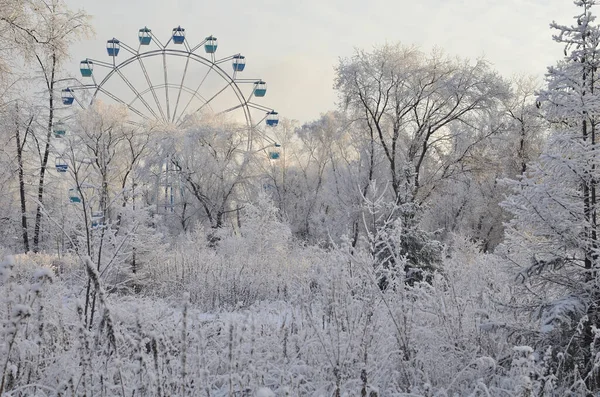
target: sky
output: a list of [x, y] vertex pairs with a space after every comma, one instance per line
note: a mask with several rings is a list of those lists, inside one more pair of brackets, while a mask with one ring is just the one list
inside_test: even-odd
[[517, 74], [533, 74], [542, 79], [547, 66], [554, 64], [562, 55], [562, 46], [553, 41], [549, 23], [554, 20], [563, 24], [571, 24], [579, 9], [569, 0], [364, 0], [306, 0], [286, 1], [282, 0], [222, 1], [170, 0], [66, 0], [71, 8], [84, 10], [91, 15], [96, 37], [75, 44], [72, 49], [72, 73], [77, 73], [79, 59], [105, 57], [105, 40], [115, 37], [128, 43], [136, 44], [138, 29], [147, 25], [157, 35], [166, 41], [175, 26], [185, 27], [188, 41], [197, 43], [210, 34], [219, 37], [219, 56], [241, 53], [246, 56], [247, 62], [244, 77], [259, 77], [268, 82], [268, 92], [262, 103], [278, 111], [282, 117], [308, 122], [337, 107], [337, 96], [334, 89], [335, 67], [341, 57], [350, 57], [356, 49], [371, 50], [374, 46], [399, 42], [429, 51], [435, 47], [440, 48], [450, 55], [473, 59], [480, 57], [487, 59], [498, 72], [507, 77]]

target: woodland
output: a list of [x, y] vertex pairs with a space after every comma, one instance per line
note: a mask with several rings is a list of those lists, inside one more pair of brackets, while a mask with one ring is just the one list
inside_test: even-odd
[[595, 0], [575, 0], [571, 14], [550, 25], [548, 37], [563, 47], [544, 76], [503, 77], [484, 59], [470, 60], [401, 43], [360, 49], [334, 66], [338, 107], [305, 124], [284, 118], [249, 133], [238, 121], [206, 111], [191, 116], [175, 129], [160, 123], [132, 124], [127, 107], [97, 101], [84, 110], [74, 110], [65, 127], [57, 115], [63, 111], [70, 47], [94, 32], [87, 12], [70, 9], [63, 0], [0, 0], [0, 396], [252, 396], [471, 397], [600, 396], [600, 227], [597, 218], [600, 157], [595, 127], [600, 127], [600, 31]]

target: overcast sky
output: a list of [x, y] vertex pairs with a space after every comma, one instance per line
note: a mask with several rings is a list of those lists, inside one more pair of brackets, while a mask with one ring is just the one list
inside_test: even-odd
[[546, 66], [554, 63], [562, 54], [562, 47], [552, 41], [549, 24], [552, 20], [569, 25], [579, 11], [570, 0], [319, 0], [245, 0], [213, 1], [179, 0], [66, 0], [74, 8], [82, 8], [94, 17], [92, 22], [96, 32], [96, 37], [73, 47], [73, 73], [77, 72], [79, 59], [105, 56], [105, 40], [114, 37], [135, 45], [139, 28], [147, 26], [166, 42], [173, 27], [180, 25], [186, 29], [188, 41], [198, 42], [211, 33], [219, 38], [219, 56], [241, 53], [247, 57], [246, 76], [262, 78], [269, 83], [269, 90], [263, 102], [279, 111], [282, 116], [305, 122], [318, 118], [320, 114], [336, 108], [336, 94], [333, 89], [334, 69], [340, 57], [351, 56], [355, 48], [369, 49], [376, 45], [395, 42], [414, 44], [427, 51], [436, 45], [450, 54], [468, 58], [485, 57], [504, 76], [523, 73], [543, 76]]

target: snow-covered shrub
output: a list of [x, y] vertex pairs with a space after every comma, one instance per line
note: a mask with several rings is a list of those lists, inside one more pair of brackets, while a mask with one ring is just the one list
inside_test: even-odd
[[[51, 395], [145, 395], [223, 396], [264, 394], [266, 387], [278, 396], [408, 396], [499, 395], [520, 396], [526, 391], [554, 390], [553, 372], [541, 357], [522, 354], [507, 343], [508, 312], [498, 305], [510, 290], [494, 256], [481, 254], [470, 240], [456, 236], [452, 249], [442, 262], [444, 273], [436, 274], [431, 281], [410, 285], [398, 277], [383, 291], [377, 283], [377, 258], [370, 250], [353, 249], [348, 242], [332, 250], [309, 247], [288, 248], [287, 255], [301, 265], [287, 284], [288, 293], [278, 295], [267, 287], [264, 297], [226, 310], [226, 302], [219, 302], [218, 311], [206, 312], [210, 299], [226, 292], [228, 277], [221, 276], [212, 280], [213, 295], [191, 287], [194, 280], [201, 280], [191, 263], [194, 254], [224, 262], [222, 253], [207, 246], [189, 245], [190, 252], [178, 251], [188, 263], [184, 269], [191, 272], [175, 284], [167, 272], [159, 273], [154, 297], [147, 289], [136, 295], [104, 291], [102, 280], [92, 271], [92, 283], [98, 291], [99, 313], [90, 328], [85, 326], [83, 282], [75, 292], [71, 280], [58, 277], [49, 267], [31, 271], [19, 278], [11, 277], [17, 261], [3, 262], [0, 284], [0, 316], [3, 326], [0, 341], [0, 365], [4, 366], [6, 396]], [[275, 276], [272, 269], [255, 277]], [[200, 269], [214, 271], [216, 267]]]
[[182, 237], [154, 263], [147, 265], [143, 292], [155, 296], [176, 298], [186, 291], [190, 294], [191, 300], [195, 305], [210, 310], [239, 307], [246, 307], [258, 301], [284, 299], [296, 278], [307, 272], [308, 267], [301, 248], [294, 248], [290, 228], [278, 219], [277, 210], [266, 197], [261, 197], [258, 203], [246, 205], [239, 229], [224, 229], [207, 232], [201, 227]]

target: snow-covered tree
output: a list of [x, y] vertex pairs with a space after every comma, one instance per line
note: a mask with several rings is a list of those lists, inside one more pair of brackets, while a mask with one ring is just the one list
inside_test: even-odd
[[206, 113], [200, 117], [188, 120], [184, 132], [176, 137], [171, 143], [170, 154], [170, 166], [180, 175], [186, 194], [194, 198], [199, 208], [196, 212], [196, 218], [216, 229], [225, 225], [228, 215], [237, 213], [241, 208], [235, 201], [241, 198], [240, 189], [248, 176], [248, 167], [252, 153], [248, 153], [248, 132], [245, 126], [228, 120], [223, 117]]
[[542, 88], [536, 77], [532, 76], [516, 76], [512, 81], [512, 94], [504, 103], [504, 107], [508, 116], [508, 143], [503, 157], [510, 163], [503, 165], [511, 176], [524, 173], [527, 169], [527, 164], [539, 156], [548, 126], [548, 121], [543, 117], [536, 101], [536, 93]]
[[435, 51], [428, 55], [417, 49], [396, 44], [377, 48], [372, 52], [358, 51], [351, 59], [342, 59], [337, 69], [336, 85], [342, 101], [355, 118], [363, 123], [365, 132], [376, 147], [373, 154], [386, 160], [388, 176], [396, 202], [401, 203], [403, 199], [423, 201], [438, 180], [448, 177], [451, 165], [461, 161], [477, 143], [495, 131], [489, 125], [478, 125], [477, 120], [482, 114], [493, 111], [499, 100], [508, 97], [507, 84], [495, 73], [483, 59], [473, 63], [449, 57], [439, 51]]
[[20, 2], [8, 2], [0, 15], [0, 30], [4, 32], [3, 39], [13, 44], [12, 48], [18, 59], [22, 61], [20, 66], [23, 70], [23, 64], [33, 67], [33, 75], [24, 77], [41, 82], [40, 86], [29, 87], [33, 99], [42, 91], [44, 100], [38, 104], [43, 110], [39, 115], [41, 127], [37, 137], [38, 175], [36, 198], [37, 202], [32, 247], [33, 251], [39, 251], [42, 228], [44, 197], [47, 180], [46, 176], [52, 147], [53, 127], [56, 121], [57, 95], [59, 91], [58, 81], [63, 77], [62, 72], [63, 63], [68, 59], [69, 47], [73, 42], [92, 32], [89, 22], [89, 15], [82, 11], [72, 11], [63, 0], [28, 0]]
[[551, 23], [556, 33], [554, 40], [565, 45], [565, 56], [556, 66], [548, 68], [547, 87], [539, 97], [546, 118], [553, 124], [549, 139], [538, 161], [532, 163], [520, 180], [512, 183], [515, 192], [502, 205], [515, 216], [508, 225], [505, 247], [506, 258], [523, 280], [526, 304], [538, 312], [541, 323], [536, 335], [541, 354], [547, 346], [554, 346], [554, 369], [563, 386], [584, 381], [589, 393], [597, 393], [600, 389], [600, 376], [597, 363], [597, 353], [600, 346], [596, 333], [600, 325], [600, 308], [599, 251], [597, 213], [598, 168], [600, 163], [596, 133], [600, 107], [598, 68], [600, 60], [600, 30], [590, 9], [597, 3], [593, 0], [579, 0], [574, 3], [582, 9], [573, 26]]
[[[422, 247], [431, 245], [423, 239], [428, 235], [421, 228], [420, 222], [424, 209], [441, 183], [463, 172], [463, 167], [480, 144], [501, 130], [499, 105], [508, 95], [508, 86], [482, 59], [474, 62], [448, 57], [439, 50], [427, 55], [416, 48], [396, 44], [375, 48], [372, 52], [358, 51], [351, 59], [342, 59], [337, 68], [336, 87], [345, 108], [362, 130], [367, 142], [361, 154], [370, 165], [368, 181], [364, 184], [363, 195], [374, 185], [384, 190], [372, 191], [368, 200], [380, 200], [381, 193], [386, 192], [387, 208], [394, 211], [378, 219], [390, 225], [393, 218], [403, 219], [403, 244], [412, 241], [420, 243], [407, 245], [405, 255], [417, 258]], [[435, 269], [435, 260], [425, 263], [411, 263], [411, 267]], [[372, 225], [369, 232], [374, 233], [379, 225]], [[439, 257], [433, 254], [430, 259]]]
[[362, 171], [360, 168], [357, 142], [353, 139], [350, 125], [342, 112], [327, 112], [318, 119], [298, 127], [288, 120], [283, 120], [273, 134], [283, 146], [279, 159], [268, 161], [261, 159], [258, 173], [264, 175], [263, 189], [269, 193], [280, 210], [282, 218], [286, 220], [296, 235], [305, 241], [329, 244], [331, 239], [337, 241], [344, 234], [351, 233], [353, 220], [357, 217], [362, 200], [359, 188]]
[[511, 81], [511, 94], [503, 100], [499, 108], [500, 114], [494, 119], [488, 119], [481, 125], [495, 123], [496, 133], [476, 145], [462, 161], [452, 167], [452, 174], [446, 179], [439, 182], [429, 199], [424, 222], [426, 230], [443, 230], [441, 237], [444, 241], [453, 233], [461, 233], [469, 235], [480, 243], [483, 251], [492, 251], [504, 238], [504, 222], [508, 220], [507, 214], [498, 204], [503, 201], [509, 191], [506, 185], [498, 182], [504, 178], [514, 178], [525, 172], [528, 164], [539, 156], [548, 128], [548, 123], [542, 116], [536, 105], [537, 95], [541, 85], [534, 76], [516, 76]]

